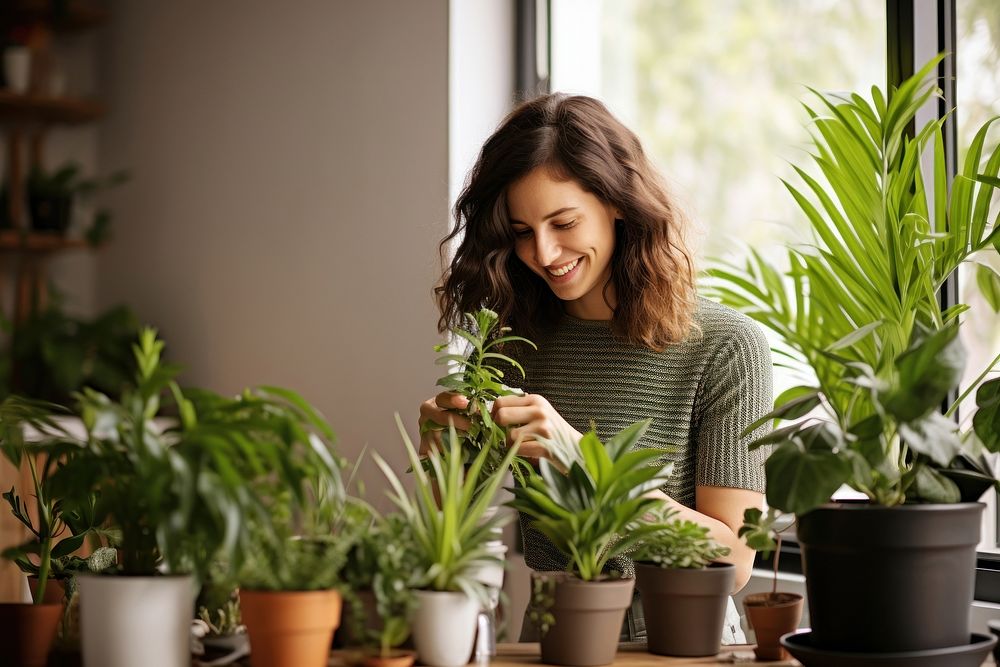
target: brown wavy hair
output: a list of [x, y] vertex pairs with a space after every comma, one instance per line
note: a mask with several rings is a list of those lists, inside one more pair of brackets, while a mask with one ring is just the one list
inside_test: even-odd
[[546, 167], [557, 178], [567, 178], [620, 211], [623, 219], [616, 221], [616, 244], [611, 263], [617, 302], [613, 309], [612, 330], [625, 342], [659, 351], [685, 338], [690, 330], [694, 303], [694, 267], [686, 242], [687, 220], [669, 195], [663, 180], [646, 156], [636, 135], [615, 118], [601, 102], [590, 97], [548, 94], [523, 103], [510, 113], [483, 147], [454, 209], [455, 227], [439, 246], [443, 262], [454, 239], [459, 241], [455, 253], [435, 291], [441, 313], [439, 327], [442, 332], [461, 321], [462, 314], [489, 306], [517, 333], [533, 339], [563, 316], [563, 306], [542, 278], [531, 271], [516, 257], [506, 198], [508, 187], [538, 167]]

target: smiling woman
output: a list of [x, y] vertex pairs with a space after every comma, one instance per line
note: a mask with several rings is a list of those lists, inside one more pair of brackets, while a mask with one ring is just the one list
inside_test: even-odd
[[[736, 565], [736, 589], [748, 581], [754, 554], [737, 536], [745, 508], [762, 506], [764, 450], [748, 451], [747, 445], [763, 433], [741, 434], [771, 407], [771, 366], [768, 347], [759, 328], [744, 316], [695, 295], [694, 271], [685, 239], [686, 221], [648, 160], [637, 137], [592, 97], [544, 95], [515, 109], [486, 143], [456, 206], [456, 227], [442, 245], [461, 239], [438, 289], [442, 330], [458, 324], [462, 314], [486, 307], [498, 313], [501, 322], [540, 344], [537, 351], [507, 344], [504, 350], [525, 366], [524, 395], [502, 396], [495, 401], [492, 416], [526, 456], [548, 456], [544, 441], [558, 439], [576, 444], [592, 423], [602, 441], [639, 420], [652, 419], [637, 447], [659, 451], [656, 464], [674, 463], [670, 481], [652, 494], [685, 518], [707, 527], [713, 540], [731, 550], [726, 560]], [[565, 570], [566, 558], [521, 515], [526, 563], [535, 570]], [[445, 392], [421, 405], [421, 421], [466, 428], [464, 398]], [[622, 640], [640, 640], [646, 635], [640, 605], [635, 600], [622, 632]], [[735, 609], [731, 605], [725, 635], [728, 644], [744, 641]], [[606, 572], [634, 577], [632, 562], [624, 557], [610, 560]], [[529, 626], [521, 638], [533, 638]]]

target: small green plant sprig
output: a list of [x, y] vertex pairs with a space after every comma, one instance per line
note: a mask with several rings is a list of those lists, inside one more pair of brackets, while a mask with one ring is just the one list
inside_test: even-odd
[[657, 508], [661, 501], [644, 495], [666, 483], [672, 471], [673, 464], [659, 465], [654, 462], [662, 455], [657, 450], [633, 448], [650, 425], [649, 419], [629, 426], [602, 444], [593, 430], [584, 435], [577, 447], [558, 445], [548, 447], [556, 462], [541, 458], [538, 473], [530, 470], [525, 485], [510, 489], [515, 497], [507, 505], [531, 517], [533, 523], [569, 560], [567, 569], [584, 581], [599, 579], [608, 560], [615, 556], [629, 553], [636, 545], [659, 529], [659, 525], [643, 522], [643, 516]]
[[630, 555], [633, 560], [651, 563], [663, 568], [680, 569], [701, 569], [730, 553], [730, 548], [721, 545], [709, 536], [709, 528], [689, 520], [672, 519], [676, 512], [668, 508], [662, 508], [651, 522], [659, 525], [659, 529], [644, 538]]
[[487, 549], [487, 543], [494, 539], [495, 531], [509, 521], [510, 516], [499, 512], [488, 516], [487, 511], [503, 480], [502, 472], [510, 465], [516, 453], [517, 446], [509, 448], [501, 461], [497, 472], [486, 477], [482, 484], [477, 484], [491, 451], [487, 449], [480, 450], [465, 469], [461, 440], [453, 427], [448, 429], [448, 437], [441, 448], [432, 449], [426, 458], [430, 473], [425, 469], [397, 414], [397, 424], [404, 442], [415, 479], [415, 492], [410, 496], [388, 463], [377, 454], [373, 457], [391, 486], [390, 498], [412, 529], [416, 557], [419, 567], [413, 586], [434, 591], [462, 591], [485, 606], [489, 603], [488, 590], [473, 575], [476, 569], [501, 562]]
[[[466, 354], [445, 353], [436, 360], [438, 364], [454, 364], [457, 370], [439, 379], [438, 385], [468, 398], [468, 407], [460, 412], [471, 422], [468, 431], [459, 434], [466, 464], [484, 450], [488, 453], [477, 483], [484, 484], [488, 478], [503, 467], [507, 438], [507, 430], [493, 421], [490, 412], [495, 398], [521, 393], [504, 385], [504, 372], [498, 365], [505, 365], [525, 376], [523, 367], [512, 358], [498, 351], [506, 344], [519, 343], [538, 349], [529, 339], [510, 334], [511, 328], [498, 326], [500, 317], [493, 311], [484, 307], [474, 315], [465, 313], [468, 328], [456, 327], [451, 330], [454, 336], [465, 340], [469, 347]], [[531, 465], [521, 458], [515, 458], [511, 462], [513, 472], [519, 483], [523, 483], [524, 475]], [[444, 430], [443, 426], [427, 421], [421, 428], [425, 430]], [[436, 353], [449, 350], [449, 342], [435, 346]]]

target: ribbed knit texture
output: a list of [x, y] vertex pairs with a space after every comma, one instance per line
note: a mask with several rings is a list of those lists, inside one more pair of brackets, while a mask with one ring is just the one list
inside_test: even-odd
[[[563, 317], [554, 330], [536, 340], [540, 349], [519, 355], [526, 372], [526, 381], [520, 384], [525, 391], [542, 395], [577, 431], [586, 432], [593, 421], [601, 441], [637, 421], [652, 417], [652, 424], [637, 446], [662, 450], [662, 461], [675, 463], [672, 477], [662, 490], [681, 504], [694, 508], [696, 485], [737, 488], [763, 492], [765, 487], [764, 463], [768, 447], [748, 452], [748, 444], [767, 431], [767, 425], [744, 439], [741, 431], [772, 408], [772, 370], [769, 346], [759, 327], [747, 317], [723, 305], [700, 298], [693, 318], [699, 329], [687, 341], [670, 346], [662, 353], [625, 344], [614, 338], [608, 322]], [[564, 570], [568, 560], [522, 514], [521, 519], [526, 563], [535, 570]], [[617, 559], [608, 567], [633, 577], [634, 569], [628, 559]]]

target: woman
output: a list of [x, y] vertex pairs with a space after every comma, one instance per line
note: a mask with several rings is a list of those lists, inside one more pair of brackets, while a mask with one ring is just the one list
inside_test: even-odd
[[[438, 289], [442, 332], [482, 306], [491, 307], [514, 332], [537, 341], [538, 351], [516, 351], [526, 371], [525, 395], [498, 398], [491, 413], [498, 424], [510, 427], [511, 442], [520, 438], [524, 456], [546, 456], [538, 439], [566, 436], [577, 440], [593, 421], [602, 439], [643, 418], [654, 419], [641, 445], [659, 449], [675, 464], [671, 482], [655, 494], [678, 513], [709, 528], [712, 538], [729, 548], [738, 590], [749, 580], [754, 554], [737, 536], [745, 508], [763, 506], [765, 452], [746, 447], [758, 434], [741, 438], [742, 430], [770, 409], [772, 397], [770, 351], [760, 329], [744, 315], [696, 296], [691, 255], [685, 243], [686, 221], [644, 153], [638, 139], [593, 98], [553, 94], [527, 101], [512, 112], [485, 144], [456, 206], [456, 228], [441, 244], [459, 243]], [[537, 570], [564, 570], [566, 560], [522, 518], [526, 564]], [[420, 420], [467, 426], [452, 410], [465, 408], [465, 398], [445, 392], [421, 405]], [[641, 606], [632, 604], [622, 639], [644, 639]], [[728, 644], [744, 641], [732, 603], [725, 636]], [[613, 567], [631, 574], [631, 563], [618, 561]]]

